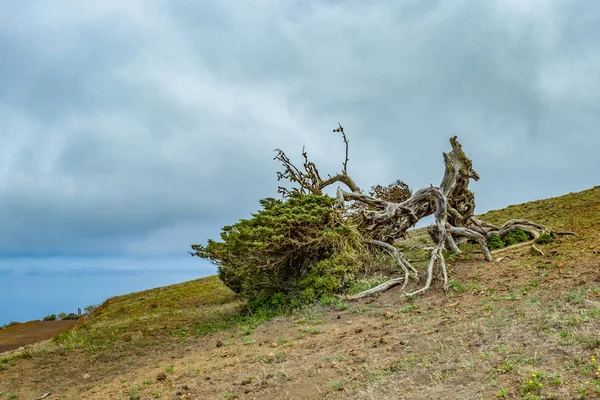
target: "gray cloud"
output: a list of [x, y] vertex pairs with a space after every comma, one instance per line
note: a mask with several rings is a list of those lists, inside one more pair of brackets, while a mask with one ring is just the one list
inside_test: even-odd
[[474, 184], [479, 211], [583, 189], [597, 184], [600, 113], [600, 58], [597, 54], [600, 12], [592, 1], [505, 1], [299, 2], [172, 2], [160, 1], [104, 1], [79, 3], [13, 2], [0, 13], [0, 118], [2, 122], [0, 158], [0, 256], [184, 256], [189, 245], [217, 236], [220, 227], [254, 212], [260, 198], [275, 195], [277, 164], [271, 159], [276, 146], [297, 158], [303, 144], [323, 171], [332, 173], [340, 169], [343, 153], [341, 140], [330, 132], [340, 120], [351, 139], [350, 173], [364, 187], [401, 178], [415, 188], [439, 182], [443, 173], [441, 152], [448, 149], [447, 137], [457, 133], [483, 180]]

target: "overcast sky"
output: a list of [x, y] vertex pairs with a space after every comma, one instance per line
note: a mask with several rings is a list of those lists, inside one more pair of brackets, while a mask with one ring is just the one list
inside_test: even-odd
[[599, 184], [600, 109], [600, 8], [595, 1], [462, 0], [346, 1], [175, 1], [171, 0], [29, 1], [4, 1], [0, 5], [0, 261], [4, 283], [15, 273], [42, 274], [67, 269], [71, 271], [152, 268], [160, 270], [197, 268], [200, 276], [214, 271], [200, 260], [186, 255], [190, 245], [218, 235], [220, 227], [256, 211], [259, 199], [276, 195], [274, 148], [281, 148], [297, 161], [303, 144], [323, 174], [339, 172], [343, 158], [343, 142], [331, 131], [341, 121], [351, 141], [349, 172], [362, 188], [402, 179], [414, 189], [440, 182], [443, 172], [442, 152], [449, 150], [448, 137], [457, 134], [482, 180], [473, 184], [479, 212], [583, 189]]

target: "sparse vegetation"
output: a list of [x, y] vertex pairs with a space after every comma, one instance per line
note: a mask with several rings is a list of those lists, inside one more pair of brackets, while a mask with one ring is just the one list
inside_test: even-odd
[[503, 241], [505, 245], [505, 246], [509, 246], [530, 240], [531, 238], [528, 234], [528, 233], [521, 229], [517, 229], [517, 230], [512, 231], [507, 234], [503, 237]]
[[78, 315], [74, 313], [71, 313], [67, 314], [63, 312], [62, 312], [58, 314], [58, 319], [61, 320], [74, 320], [78, 319]]
[[[491, 236], [487, 241], [488, 246], [490, 250], [494, 250], [502, 248], [507, 246], [511, 246], [515, 244], [527, 241], [531, 239], [530, 235], [522, 229], [518, 229], [508, 233], [502, 238], [499, 236]], [[539, 236], [541, 237], [542, 235], [551, 236], [545, 233]]]
[[554, 239], [550, 234], [544, 233], [545, 234], [541, 234], [536, 240], [536, 243], [543, 244], [545, 244], [550, 243], [554, 241]]
[[5, 329], [19, 324], [19, 322], [13, 321], [10, 322], [0, 327], [0, 329]]
[[100, 306], [98, 305], [87, 305], [84, 309], [84, 310], [86, 314], [90, 314], [94, 311]]
[[[584, 192], [490, 212], [481, 218], [497, 223], [520, 215], [561, 229], [577, 231], [578, 235], [555, 241], [544, 249], [545, 257], [532, 256], [526, 247], [504, 250], [501, 263], [484, 264], [481, 253], [472, 252], [470, 260], [459, 256], [450, 266], [452, 277], [446, 294], [439, 285], [422, 297], [405, 298], [394, 291], [354, 303], [329, 295], [311, 306], [302, 306], [289, 315], [249, 312], [246, 300], [229, 289], [215, 276], [109, 299], [76, 328], [42, 347], [0, 358], [0, 388], [21, 398], [38, 398], [50, 382], [56, 382], [53, 396], [69, 398], [132, 398], [175, 398], [178, 391], [190, 398], [258, 398], [270, 400], [301, 387], [307, 398], [329, 397], [344, 399], [393, 398], [400, 388], [406, 398], [594, 398], [600, 389], [599, 348], [600, 291], [596, 284], [597, 270], [600, 187]], [[432, 242], [424, 230], [411, 231], [406, 253], [420, 271], [427, 266], [428, 253], [417, 246], [430, 246]], [[68, 374], [72, 370], [88, 372], [93, 378], [82, 380], [81, 374]], [[462, 252], [480, 250], [467, 244]]]

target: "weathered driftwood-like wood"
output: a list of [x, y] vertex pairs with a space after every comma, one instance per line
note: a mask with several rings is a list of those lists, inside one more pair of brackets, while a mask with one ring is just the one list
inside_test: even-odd
[[385, 291], [402, 283], [401, 291], [405, 288], [409, 280], [409, 269], [411, 269], [416, 277], [417, 271], [411, 266], [409, 262], [402, 257], [401, 254], [397, 248], [385, 242], [370, 240], [368, 243], [384, 248], [390, 256], [394, 258], [405, 274], [402, 278], [397, 278], [389, 280], [375, 287], [357, 294], [356, 295], [346, 296], [343, 298], [350, 300], [357, 300], [361, 298], [367, 297], [375, 293]]
[[[513, 219], [499, 227], [474, 217], [475, 205], [474, 194], [467, 188], [471, 179], [478, 180], [479, 176], [472, 166], [472, 162], [465, 154], [455, 135], [450, 140], [452, 151], [443, 154], [445, 167], [444, 175], [440, 186], [421, 189], [411, 194], [410, 189], [401, 181], [395, 182], [397, 197], [404, 200], [399, 202], [387, 201], [372, 194], [385, 192], [380, 186], [369, 195], [363, 193], [347, 173], [348, 153], [348, 141], [341, 125], [333, 131], [342, 133], [346, 149], [346, 155], [342, 172], [323, 181], [320, 176], [316, 166], [309, 161], [304, 149], [302, 154], [304, 158], [304, 172], [295, 167], [280, 149], [275, 158], [283, 163], [284, 172], [278, 174], [278, 179], [285, 179], [300, 186], [294, 189], [304, 193], [321, 194], [324, 188], [337, 182], [345, 184], [351, 191], [338, 187], [336, 196], [340, 207], [345, 207], [348, 202], [352, 205], [352, 219], [356, 221], [357, 229], [364, 235], [366, 242], [384, 249], [394, 258], [404, 273], [404, 277], [392, 279], [378, 286], [347, 298], [353, 300], [380, 293], [398, 285], [402, 285], [402, 291], [407, 285], [411, 270], [416, 276], [416, 271], [401, 252], [393, 245], [396, 240], [404, 238], [408, 229], [412, 227], [421, 219], [430, 215], [435, 216], [435, 224], [428, 228], [428, 232], [436, 244], [432, 249], [425, 286], [406, 295], [410, 296], [422, 293], [431, 286], [434, 268], [439, 265], [444, 281], [444, 289], [447, 285], [448, 277], [443, 251], [447, 248], [455, 252], [461, 252], [456, 241], [465, 240], [473, 240], [479, 244], [486, 260], [491, 261], [492, 257], [486, 241], [493, 236], [502, 237], [515, 230], [522, 229], [536, 239], [543, 233], [554, 234], [572, 234], [568, 232], [554, 232], [542, 225], [523, 219]], [[289, 193], [287, 189], [281, 187], [279, 191], [285, 195]]]
[[[302, 193], [322, 194], [323, 189], [337, 182], [343, 183], [353, 192], [360, 193], [361, 190], [347, 173], [347, 165], [349, 158], [349, 142], [342, 127], [339, 123], [339, 128], [333, 130], [336, 132], [341, 132], [345, 144], [346, 154], [341, 173], [331, 176], [324, 180], [322, 179], [316, 166], [313, 162], [309, 161], [308, 156], [304, 148], [302, 154], [304, 161], [303, 165], [304, 171], [301, 170], [294, 165], [282, 150], [276, 149], [277, 154], [274, 159], [281, 162], [284, 168], [284, 172], [277, 172], [278, 181], [283, 179], [299, 186], [293, 188]], [[289, 195], [289, 189], [280, 186], [277, 191], [284, 196]]]
[[447, 229], [450, 234], [453, 234], [467, 237], [476, 241], [481, 246], [484, 256], [487, 261], [492, 261], [492, 257], [490, 253], [489, 249], [487, 245], [487, 238], [481, 234], [475, 231], [466, 228], [460, 227], [455, 227], [448, 225]]

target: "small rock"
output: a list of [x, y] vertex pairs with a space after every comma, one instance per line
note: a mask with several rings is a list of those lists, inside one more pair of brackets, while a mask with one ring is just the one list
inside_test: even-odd
[[167, 377], [165, 373], [162, 372], [158, 374], [156, 378], [158, 380], [156, 381], [161, 381], [166, 379]]
[[278, 344], [276, 343], [271, 343], [271, 347], [278, 347]]
[[86, 380], [90, 379], [91, 378], [90, 374], [86, 373], [83, 375], [83, 379]]
[[252, 383], [252, 379], [251, 378], [247, 378], [243, 380], [242, 380], [240, 384], [243, 385], [247, 385], [251, 383]]
[[356, 330], [355, 328], [355, 333], [357, 333], [357, 334], [362, 332], [364, 330], [361, 328], [357, 328]]
[[217, 347], [222, 347], [224, 343], [223, 342], [219, 340], [218, 342], [217, 340], [216, 347], [219, 348]]
[[386, 313], [385, 311], [384, 317], [387, 319], [393, 318], [394, 316], [394, 314], [392, 312], [388, 311]]

